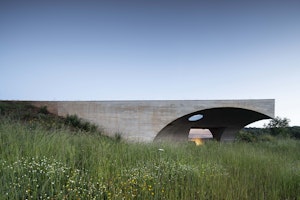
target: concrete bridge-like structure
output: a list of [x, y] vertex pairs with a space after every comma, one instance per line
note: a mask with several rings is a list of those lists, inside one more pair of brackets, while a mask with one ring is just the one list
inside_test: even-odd
[[259, 100], [166, 100], [132, 101], [30, 101], [31, 104], [38, 107], [47, 106], [48, 111], [61, 116], [72, 115], [76, 114], [79, 117], [89, 121], [98, 125], [104, 129], [105, 134], [112, 136], [119, 134], [128, 141], [146, 142], [157, 141], [172, 140], [179, 141], [188, 139], [188, 135], [191, 128], [198, 128], [209, 129], [215, 139], [221, 141], [233, 140], [237, 132], [245, 126], [251, 123], [259, 120], [273, 118], [274, 112], [275, 100], [271, 99], [261, 99]]

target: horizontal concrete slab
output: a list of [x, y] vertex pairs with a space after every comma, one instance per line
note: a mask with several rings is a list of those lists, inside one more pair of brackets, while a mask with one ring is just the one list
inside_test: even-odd
[[75, 114], [79, 117], [94, 123], [102, 127], [107, 135], [112, 136], [119, 134], [128, 141], [153, 141], [157, 134], [170, 123], [183, 116], [203, 110], [215, 108], [240, 108], [256, 112], [269, 117], [274, 117], [274, 113], [275, 99], [251, 99], [249, 100], [158, 100], [136, 101], [30, 101], [29, 103], [38, 107], [46, 106], [49, 111], [60, 116], [72, 115]]

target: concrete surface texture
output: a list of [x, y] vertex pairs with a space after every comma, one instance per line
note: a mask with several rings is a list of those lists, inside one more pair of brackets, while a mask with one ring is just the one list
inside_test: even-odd
[[[79, 117], [96, 124], [103, 129], [108, 136], [115, 136], [115, 134], [119, 134], [128, 141], [142, 142], [146, 142], [166, 140], [187, 140], [190, 128], [206, 128], [211, 131], [215, 139], [223, 141], [232, 140], [237, 132], [239, 130], [248, 124], [263, 119], [274, 118], [274, 112], [275, 100], [271, 99], [260, 99], [258, 100], [177, 100], [121, 101], [31, 101], [30, 103], [39, 107], [46, 106], [49, 111], [60, 116], [72, 115], [75, 114]], [[191, 121], [199, 115], [202, 119]]]

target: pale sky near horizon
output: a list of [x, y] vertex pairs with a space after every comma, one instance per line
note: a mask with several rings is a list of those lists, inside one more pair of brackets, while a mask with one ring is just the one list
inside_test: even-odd
[[166, 100], [245, 99], [275, 99], [275, 115], [289, 118], [292, 125], [300, 125], [299, 99], [300, 51], [300, 1], [217, 1], [195, 1], [191, 0], [181, 1], [172, 0], [108, 1], [74, 1], [68, 0], [18, 1], [0, 0], [0, 100]]

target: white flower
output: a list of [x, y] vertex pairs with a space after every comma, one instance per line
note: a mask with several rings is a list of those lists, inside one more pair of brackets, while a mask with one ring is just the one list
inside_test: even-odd
[[164, 149], [160, 149], [162, 148], [158, 149], [160, 151], [164, 151]]

